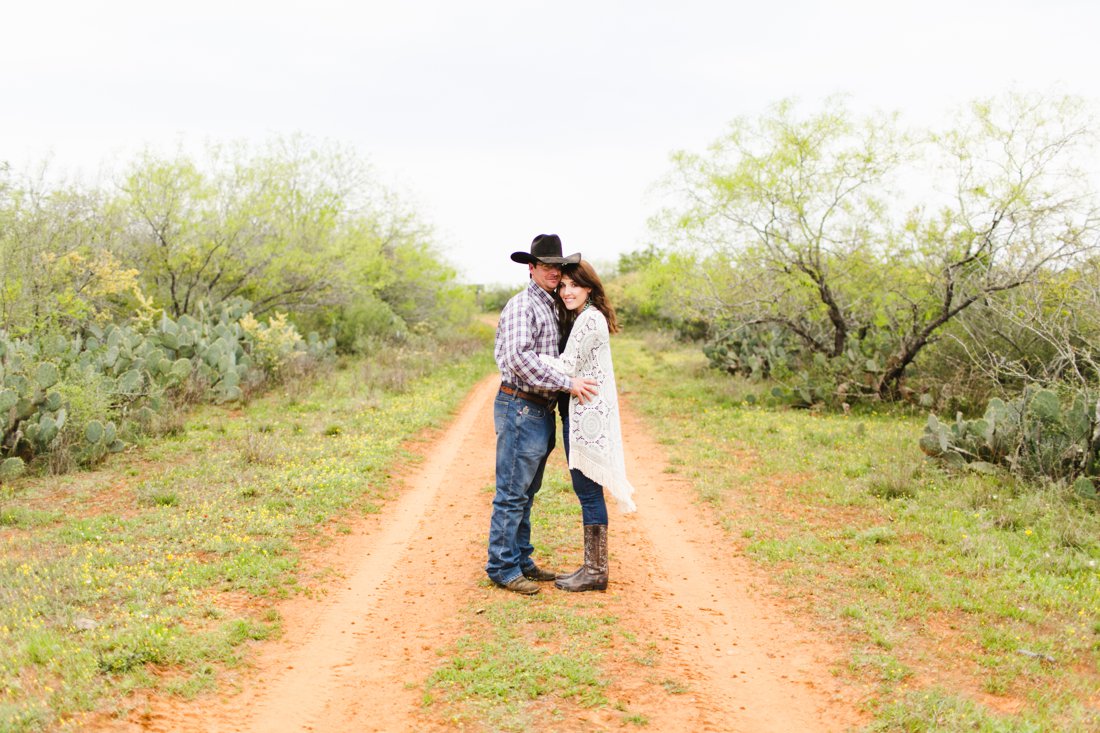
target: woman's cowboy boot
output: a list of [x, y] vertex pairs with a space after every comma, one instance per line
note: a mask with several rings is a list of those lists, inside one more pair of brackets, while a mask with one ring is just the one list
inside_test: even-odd
[[565, 574], [559, 574], [555, 580], [556, 587], [559, 582], [568, 581], [572, 581], [580, 575], [584, 569], [584, 564], [571, 573]]
[[587, 529], [588, 525], [581, 525], [584, 532], [585, 561], [581, 566], [571, 573], [564, 573], [557, 575], [555, 585], [557, 585], [557, 581], [572, 581], [579, 577], [583, 572], [589, 560], [589, 544], [587, 540], [588, 533]]
[[555, 581], [555, 586], [562, 590], [576, 592], [594, 590], [605, 590], [608, 582], [608, 558], [607, 525], [584, 525], [584, 565], [574, 573]]

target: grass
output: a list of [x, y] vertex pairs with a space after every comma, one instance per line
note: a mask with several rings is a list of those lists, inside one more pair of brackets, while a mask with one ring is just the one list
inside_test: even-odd
[[916, 445], [925, 417], [858, 407], [846, 415], [767, 407], [767, 388], [710, 370], [697, 348], [677, 346], [663, 337], [621, 337], [614, 345], [619, 383], [664, 441], [677, 472], [688, 478], [721, 519], [732, 547], [770, 569], [783, 586], [778, 591], [849, 651], [848, 675], [873, 687], [868, 706], [875, 719], [872, 730], [941, 731], [1095, 730], [1100, 727], [1100, 671], [1100, 519], [1096, 505], [1076, 499], [1070, 490], [1024, 485], [1002, 475], [950, 474], [925, 461]]
[[[872, 731], [1085, 731], [1098, 729], [1100, 642], [1100, 541], [1096, 509], [1065, 490], [1023, 485], [999, 475], [949, 474], [924, 461], [915, 444], [924, 418], [860, 408], [842, 416], [768, 407], [768, 389], [708, 370], [700, 353], [660, 337], [623, 335], [613, 341], [620, 386], [670, 452], [670, 470], [689, 480], [725, 526], [730, 548], [769, 569], [800, 622], [812, 624], [845, 651], [836, 672], [867, 688]], [[243, 407], [204, 407], [191, 414], [183, 431], [112, 458], [97, 471], [4, 484], [0, 498], [0, 731], [78, 730], [87, 711], [110, 708], [125, 715], [129, 691], [150, 688], [187, 697], [217, 686], [225, 671], [246, 659], [248, 644], [280, 634], [277, 599], [307, 590], [326, 570], [299, 567], [299, 549], [349, 531], [348, 517], [377, 511], [389, 498], [389, 470], [407, 457], [403, 442], [444, 420], [475, 379], [491, 369], [484, 340], [451, 353], [396, 351], [368, 361], [347, 361], [318, 382], [291, 385]], [[616, 595], [543, 593], [521, 599], [485, 584], [483, 598], [461, 610], [465, 635], [444, 651], [422, 691], [425, 711], [458, 725], [495, 730], [539, 730], [595, 719], [616, 727], [645, 728], [651, 720], [616, 697], [615, 671], [627, 669], [675, 701], [691, 690], [672, 676], [651, 636], [621, 629], [609, 607]], [[559, 458], [552, 461], [534, 516], [538, 558], [550, 567], [573, 567], [580, 561], [580, 515]]]
[[350, 514], [376, 512], [389, 497], [389, 467], [410, 456], [401, 445], [446, 419], [474, 381], [492, 369], [484, 332], [472, 342], [453, 343], [447, 348], [394, 350], [377, 359], [345, 361], [320, 378], [303, 384], [290, 384], [244, 406], [202, 407], [190, 414], [184, 430], [108, 460], [99, 470], [56, 477], [25, 478], [3, 486], [0, 498], [0, 731], [77, 730], [90, 711], [112, 708], [125, 715], [128, 692], [148, 687], [187, 697], [217, 685], [221, 670], [241, 663], [248, 643], [278, 635], [281, 625], [273, 601], [307, 587], [309, 570], [298, 565], [299, 546], [339, 531]]
[[[441, 652], [440, 664], [424, 685], [423, 706], [452, 725], [507, 731], [555, 729], [560, 723], [585, 719], [585, 711], [626, 710], [623, 703], [615, 699], [610, 684], [618, 665], [638, 665], [647, 652], [644, 641], [621, 629], [617, 619], [606, 607], [614, 587], [605, 594], [566, 594], [549, 590], [525, 599], [496, 589], [486, 579], [483, 594], [473, 606], [460, 610], [468, 631], [455, 644]], [[551, 567], [572, 567], [581, 560], [581, 525], [579, 507], [561, 459], [550, 462], [532, 517], [536, 557]], [[630, 714], [616, 718], [634, 725], [645, 725], [644, 716]], [[670, 694], [686, 689], [669, 680]], [[494, 489], [485, 487], [487, 501]]]

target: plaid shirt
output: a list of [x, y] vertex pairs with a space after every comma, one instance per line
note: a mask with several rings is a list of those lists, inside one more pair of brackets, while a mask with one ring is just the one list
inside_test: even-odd
[[540, 360], [539, 354], [558, 357], [559, 327], [553, 297], [531, 280], [526, 289], [511, 298], [501, 313], [496, 333], [495, 356], [503, 381], [520, 389], [549, 397], [559, 391], [569, 391], [572, 382], [569, 377]]

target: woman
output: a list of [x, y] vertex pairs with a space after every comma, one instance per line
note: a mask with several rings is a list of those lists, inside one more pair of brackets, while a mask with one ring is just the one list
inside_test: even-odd
[[576, 399], [569, 399], [568, 410], [562, 409], [565, 446], [574, 490], [581, 504], [584, 533], [584, 563], [576, 572], [556, 578], [555, 587], [568, 591], [605, 590], [608, 582], [607, 517], [604, 488], [615, 498], [623, 512], [634, 512], [633, 488], [626, 476], [615, 382], [609, 340], [610, 333], [619, 331], [614, 311], [607, 299], [602, 283], [589, 262], [582, 260], [577, 264], [564, 265], [557, 294], [563, 321], [563, 333], [572, 324], [568, 339], [560, 357], [539, 356], [568, 375], [594, 379], [599, 384], [596, 396], [582, 403]]

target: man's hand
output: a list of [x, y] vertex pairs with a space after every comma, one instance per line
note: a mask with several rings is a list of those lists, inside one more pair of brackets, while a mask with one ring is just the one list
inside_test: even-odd
[[576, 397], [580, 403], [584, 404], [598, 393], [598, 384], [595, 380], [586, 378], [574, 377], [571, 382], [570, 394]]

